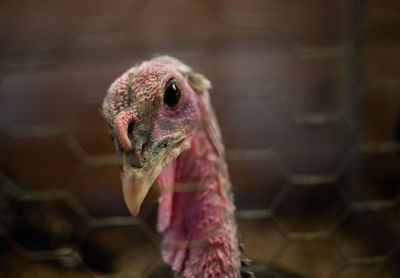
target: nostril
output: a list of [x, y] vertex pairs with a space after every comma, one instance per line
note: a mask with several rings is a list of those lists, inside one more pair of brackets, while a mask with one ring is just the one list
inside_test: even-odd
[[135, 151], [139, 154], [142, 154], [144, 150], [144, 146], [147, 140], [146, 135], [144, 134], [139, 134], [141, 133], [137, 134], [136, 133], [134, 140], [133, 138], [133, 143]]
[[115, 136], [121, 145], [123, 149], [127, 150], [131, 149], [131, 141], [128, 135], [128, 134], [132, 134], [132, 133], [137, 117], [136, 113], [134, 111], [128, 110], [130, 111], [124, 111], [118, 114], [114, 120], [113, 127], [115, 135]]
[[145, 159], [144, 152], [145, 145], [147, 141], [147, 138], [145, 134], [141, 134], [139, 131], [138, 133], [136, 133], [132, 141], [131, 141], [133, 145], [133, 150], [130, 154], [130, 162], [132, 166], [138, 167], [138, 168], [143, 166], [144, 160]]

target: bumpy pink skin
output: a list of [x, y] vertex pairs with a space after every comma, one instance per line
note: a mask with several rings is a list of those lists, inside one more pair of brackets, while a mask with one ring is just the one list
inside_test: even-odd
[[[115, 135], [124, 149], [129, 149], [131, 144], [125, 132], [129, 121], [134, 120], [138, 129], [150, 130], [153, 142], [159, 142], [177, 132], [184, 132], [191, 143], [191, 148], [185, 151], [162, 171], [158, 178], [161, 190], [157, 228], [163, 235], [162, 256], [165, 262], [170, 264], [177, 277], [239, 277], [240, 261], [234, 216], [234, 208], [230, 182], [224, 156], [224, 151], [215, 117], [206, 91], [199, 92], [190, 86], [189, 78], [185, 76], [191, 69], [176, 59], [163, 57], [153, 59], [129, 70], [112, 84], [103, 104], [103, 111], [106, 118], [113, 127]], [[172, 77], [176, 79], [184, 97], [176, 109], [167, 109], [162, 101], [165, 83]], [[128, 92], [128, 86], [131, 91], [131, 97]]]
[[158, 230], [164, 234], [162, 249], [162, 255], [165, 261], [172, 266], [173, 270], [184, 277], [239, 277], [239, 254], [236, 236], [236, 227], [233, 217], [234, 208], [230, 194], [230, 185], [226, 167], [222, 157], [216, 153], [212, 142], [205, 132], [194, 135], [192, 142], [192, 148], [184, 152], [170, 165], [163, 171], [158, 180], [161, 186], [162, 194], [160, 198], [158, 224]]
[[135, 112], [130, 110], [126, 111], [124, 111], [118, 114], [114, 121], [113, 126], [113, 128], [115, 135], [123, 148], [123, 149], [128, 150], [131, 148], [131, 142], [128, 137], [128, 132], [127, 134], [129, 123], [133, 123], [137, 120], [137, 116]]

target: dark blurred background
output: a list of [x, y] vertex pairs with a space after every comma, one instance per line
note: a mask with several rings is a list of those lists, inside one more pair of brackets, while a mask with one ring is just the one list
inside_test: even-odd
[[310, 277], [400, 277], [400, 31], [400, 2], [396, 0], [335, 0], [168, 1], [150, 0], [80, 1], [76, 0], [44, 1], [1, 0], [0, 8], [0, 277], [144, 277], [160, 259], [159, 250], [160, 237], [155, 231], [158, 192], [155, 186], [138, 217], [130, 217], [122, 198], [118, 166], [99, 108], [109, 84], [126, 69], [157, 54], [167, 54], [181, 59], [209, 78], [213, 85], [211, 97], [223, 134], [235, 195], [240, 233], [248, 257], [260, 262], [268, 262]]

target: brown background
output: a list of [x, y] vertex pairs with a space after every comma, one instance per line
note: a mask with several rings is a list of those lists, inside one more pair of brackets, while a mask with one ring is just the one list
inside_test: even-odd
[[6, 277], [141, 277], [150, 271], [159, 259], [159, 235], [154, 231], [158, 189], [153, 189], [139, 217], [131, 218], [122, 200], [118, 166], [98, 108], [110, 83], [120, 74], [135, 63], [158, 54], [176, 56], [207, 76], [213, 84], [211, 97], [223, 133], [238, 211], [239, 227], [246, 254], [256, 261], [269, 262], [310, 277], [400, 277], [400, 145], [395, 139], [400, 137], [399, 113], [400, 95], [400, 2], [395, 0], [344, 1], [303, 0], [201, 1], [137, 1], [127, 0], [105, 1], [0, 1], [0, 160], [1, 168], [0, 211], [0, 274]]

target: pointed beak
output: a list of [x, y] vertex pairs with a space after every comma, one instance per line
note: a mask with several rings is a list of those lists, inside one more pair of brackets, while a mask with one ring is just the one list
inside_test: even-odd
[[122, 182], [123, 196], [128, 208], [132, 215], [136, 216], [140, 211], [140, 207], [146, 196], [150, 188], [154, 181], [158, 176], [161, 171], [158, 166], [155, 167], [147, 171], [142, 168], [137, 168], [133, 167], [126, 163], [124, 163], [123, 167], [123, 171], [121, 176]]
[[179, 156], [182, 152], [190, 147], [190, 143], [183, 134], [177, 134], [172, 137], [163, 140], [162, 144], [154, 144], [143, 151], [140, 148], [141, 156], [141, 163], [139, 164], [136, 157], [139, 150], [135, 150], [133, 143], [133, 149], [129, 152], [123, 152], [121, 159], [122, 173], [121, 177], [122, 181], [122, 186], [124, 198], [130, 212], [135, 216], [139, 213], [141, 205], [145, 198], [150, 188], [161, 172], [166, 166]]

